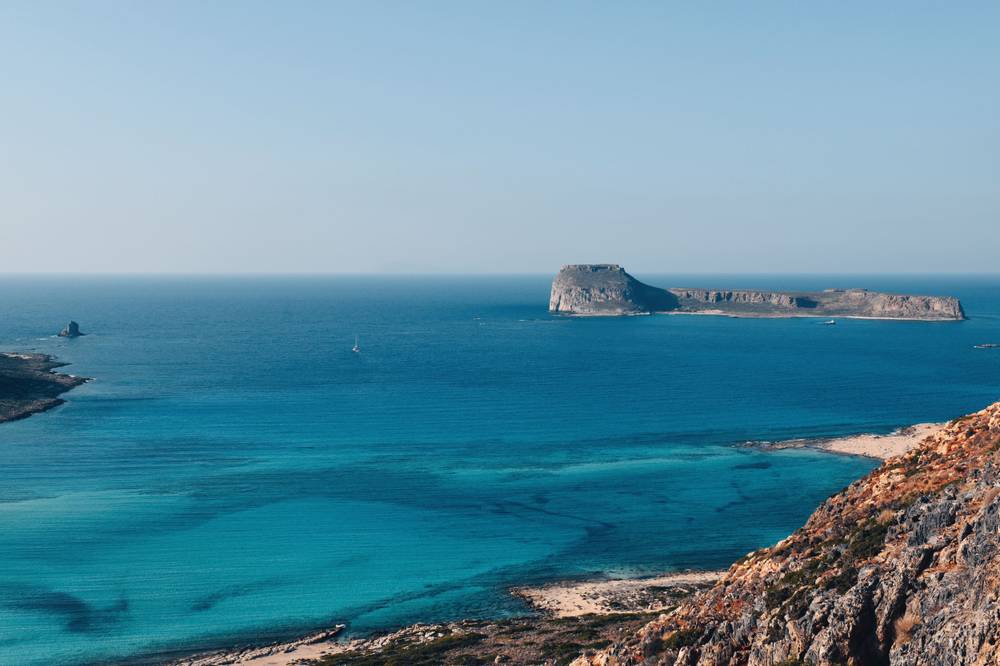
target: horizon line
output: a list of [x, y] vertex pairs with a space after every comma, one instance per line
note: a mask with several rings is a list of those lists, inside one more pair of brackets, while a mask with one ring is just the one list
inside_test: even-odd
[[[139, 271], [103, 271], [99, 272], [59, 271], [44, 272], [36, 271], [0, 271], [0, 278], [61, 277], [277, 277], [500, 277], [524, 277], [555, 276], [559, 270], [551, 271], [517, 271], [505, 272], [481, 271], [473, 272], [451, 271], [347, 271], [340, 272], [324, 271]], [[929, 271], [925, 272], [905, 271], [896, 272], [886, 271], [839, 271], [835, 272], [817, 271], [669, 271], [626, 269], [630, 272], [657, 275], [698, 275], [783, 276], [872, 276], [971, 277], [1000, 277], [1000, 271]]]

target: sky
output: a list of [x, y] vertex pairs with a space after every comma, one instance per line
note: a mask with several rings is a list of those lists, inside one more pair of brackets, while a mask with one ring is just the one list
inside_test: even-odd
[[2, 1], [0, 14], [0, 272], [357, 273], [552, 273], [563, 263], [616, 262], [634, 272], [891, 273], [1000, 272], [1000, 2], [594, 2], [522, 1], [138, 2]]

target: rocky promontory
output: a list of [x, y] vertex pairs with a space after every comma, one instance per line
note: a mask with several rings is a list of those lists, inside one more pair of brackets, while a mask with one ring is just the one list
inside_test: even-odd
[[630, 636], [576, 660], [573, 666], [744, 666], [809, 665], [968, 666], [1000, 663], [1000, 402], [982, 411], [957, 419], [907, 453], [894, 458], [823, 503], [802, 528], [774, 546], [751, 553], [733, 565], [715, 587], [694, 596]]
[[898, 319], [933, 321], [963, 320], [966, 316], [957, 298], [945, 296], [925, 296], [881, 293], [862, 289], [830, 289], [819, 292], [774, 292], [740, 289], [660, 288], [642, 283], [616, 264], [578, 264], [564, 266], [553, 280], [549, 304], [549, 312], [573, 315], [606, 316], [658, 313], [712, 314], [748, 317], [831, 317]]
[[0, 422], [16, 420], [50, 409], [65, 402], [59, 396], [63, 393], [87, 381], [87, 378], [53, 372], [53, 369], [67, 365], [56, 361], [49, 355], [40, 354], [4, 352], [0, 354]]

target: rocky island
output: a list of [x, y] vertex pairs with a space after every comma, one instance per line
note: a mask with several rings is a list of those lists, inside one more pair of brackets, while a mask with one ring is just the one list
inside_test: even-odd
[[552, 283], [549, 311], [558, 314], [596, 316], [614, 316], [656, 313], [712, 314], [745, 317], [830, 317], [946, 321], [963, 320], [965, 316], [959, 300], [953, 297], [891, 294], [858, 289], [830, 289], [819, 292], [772, 292], [740, 289], [660, 288], [641, 283], [617, 264], [579, 264], [563, 266]]
[[63, 393], [87, 381], [87, 378], [53, 372], [53, 369], [67, 365], [54, 360], [51, 356], [41, 354], [4, 352], [0, 354], [0, 423], [25, 418], [33, 414], [50, 409], [65, 402], [59, 396]]

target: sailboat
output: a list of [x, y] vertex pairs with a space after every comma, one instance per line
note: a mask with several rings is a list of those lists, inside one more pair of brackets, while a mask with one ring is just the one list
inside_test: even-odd
[[359, 345], [359, 340], [357, 334], [355, 337], [355, 341], [354, 345], [352, 349], [352, 352], [356, 353], [360, 353], [361, 349]]

